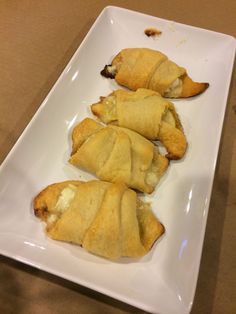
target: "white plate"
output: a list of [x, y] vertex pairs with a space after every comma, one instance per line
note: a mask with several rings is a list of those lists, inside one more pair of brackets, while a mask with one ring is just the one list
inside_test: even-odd
[[[24, 132], [0, 168], [0, 250], [2, 254], [96, 290], [133, 305], [154, 313], [181, 314], [189, 313], [193, 300], [197, 279], [209, 204], [218, 150], [235, 52], [235, 40], [230, 36], [184, 25], [115, 7], [106, 7], [98, 18], [72, 59]], [[118, 86], [114, 81], [101, 77], [99, 72], [119, 50], [126, 47], [148, 47], [162, 51], [179, 64], [187, 68], [190, 75], [194, 80], [210, 82], [210, 88], [200, 96], [187, 100], [174, 101], [182, 120], [189, 144], [189, 149], [184, 160], [172, 163], [168, 172], [154, 193], [149, 198], [152, 202], [154, 211], [166, 227], [166, 234], [153, 248], [150, 254], [139, 260], [122, 259], [117, 262], [111, 262], [88, 253], [80, 247], [51, 240], [45, 236], [42, 225], [34, 216], [32, 209], [32, 199], [45, 185], [63, 180], [77, 178], [86, 180], [94, 177], [72, 167], [67, 163], [70, 149], [70, 132], [75, 123], [87, 116], [91, 116], [88, 105], [97, 101], [100, 95], [106, 95]], [[145, 36], [144, 30], [151, 26], [162, 30], [162, 35], [156, 39]]]

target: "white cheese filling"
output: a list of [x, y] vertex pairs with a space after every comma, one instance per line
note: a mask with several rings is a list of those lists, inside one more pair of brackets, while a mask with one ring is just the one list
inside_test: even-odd
[[117, 72], [116, 66], [114, 65], [108, 65], [106, 68], [108, 72], [112, 74], [113, 77], [114, 75], [114, 78]]
[[110, 96], [106, 98], [105, 103], [106, 107], [105, 105], [104, 115], [103, 118], [105, 123], [109, 123], [109, 122], [117, 120], [116, 100], [116, 98], [114, 96]]
[[71, 203], [75, 196], [77, 190], [76, 186], [70, 184], [62, 190], [56, 204], [54, 209], [55, 211], [48, 216], [47, 220], [47, 224], [50, 225], [54, 224], [62, 213], [64, 213], [69, 207]]
[[75, 195], [76, 189], [77, 188], [73, 185], [69, 184], [68, 187], [67, 187], [62, 190], [55, 207], [56, 210], [62, 213], [68, 208]]
[[56, 214], [50, 214], [47, 219], [47, 223], [48, 225], [52, 225], [53, 224], [57, 221], [58, 217]]
[[165, 90], [164, 95], [166, 97], [177, 97], [181, 96], [183, 83], [181, 79], [179, 78], [178, 78], [174, 81], [173, 81], [171, 85]]
[[146, 178], [146, 182], [147, 184], [153, 186], [151, 187], [155, 187], [157, 184], [159, 180], [157, 174], [156, 174], [154, 169], [153, 169], [147, 173]]

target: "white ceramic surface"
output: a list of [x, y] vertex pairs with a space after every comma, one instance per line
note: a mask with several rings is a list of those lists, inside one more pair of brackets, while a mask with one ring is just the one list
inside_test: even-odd
[[[184, 314], [190, 312], [196, 285], [214, 174], [232, 69], [235, 50], [235, 40], [230, 36], [201, 29], [114, 7], [107, 7], [102, 12], [55, 85], [18, 141], [0, 168], [0, 253], [20, 261], [96, 290], [150, 312], [162, 314]], [[118, 86], [113, 80], [103, 78], [99, 73], [105, 64], [109, 63], [114, 55], [121, 49], [128, 47], [148, 47], [162, 51], [179, 64], [185, 67], [193, 80], [210, 82], [210, 88], [200, 96], [186, 100], [173, 101], [181, 117], [189, 145], [186, 157], [178, 162], [172, 162], [167, 173], [154, 193], [146, 198], [152, 201], [152, 208], [167, 229], [164, 237], [156, 244], [148, 255], [138, 260], [122, 259], [117, 262], [111, 262], [88, 253], [80, 247], [51, 240], [45, 236], [42, 225], [34, 215], [32, 209], [32, 199], [42, 188], [51, 183], [67, 179], [89, 179], [94, 177], [71, 166], [67, 162], [70, 150], [70, 133], [75, 123], [87, 116], [91, 116], [89, 105], [98, 100], [99, 96], [106, 95]], [[150, 26], [155, 27], [162, 31], [162, 35], [155, 39], [146, 36], [143, 31]]]

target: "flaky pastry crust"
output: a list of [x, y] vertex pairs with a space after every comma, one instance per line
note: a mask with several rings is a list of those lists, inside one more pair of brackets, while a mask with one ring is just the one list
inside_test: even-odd
[[155, 216], [151, 210], [149, 204], [144, 202], [139, 199], [134, 191], [127, 188], [124, 184], [118, 183], [111, 183], [93, 180], [88, 182], [74, 181], [68, 181], [52, 184], [47, 187], [34, 198], [34, 211], [36, 216], [46, 223], [46, 234], [53, 239], [78, 244], [91, 253], [113, 260], [123, 256], [132, 257], [140, 257], [146, 254], [151, 248], [155, 242], [164, 232], [164, 227]]

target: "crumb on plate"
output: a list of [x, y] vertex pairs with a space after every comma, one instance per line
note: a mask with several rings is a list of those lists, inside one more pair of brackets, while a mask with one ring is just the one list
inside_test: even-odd
[[163, 32], [153, 27], [151, 27], [146, 29], [145, 28], [144, 34], [145, 32], [145, 35], [149, 37], [153, 37], [160, 36], [162, 33]]

